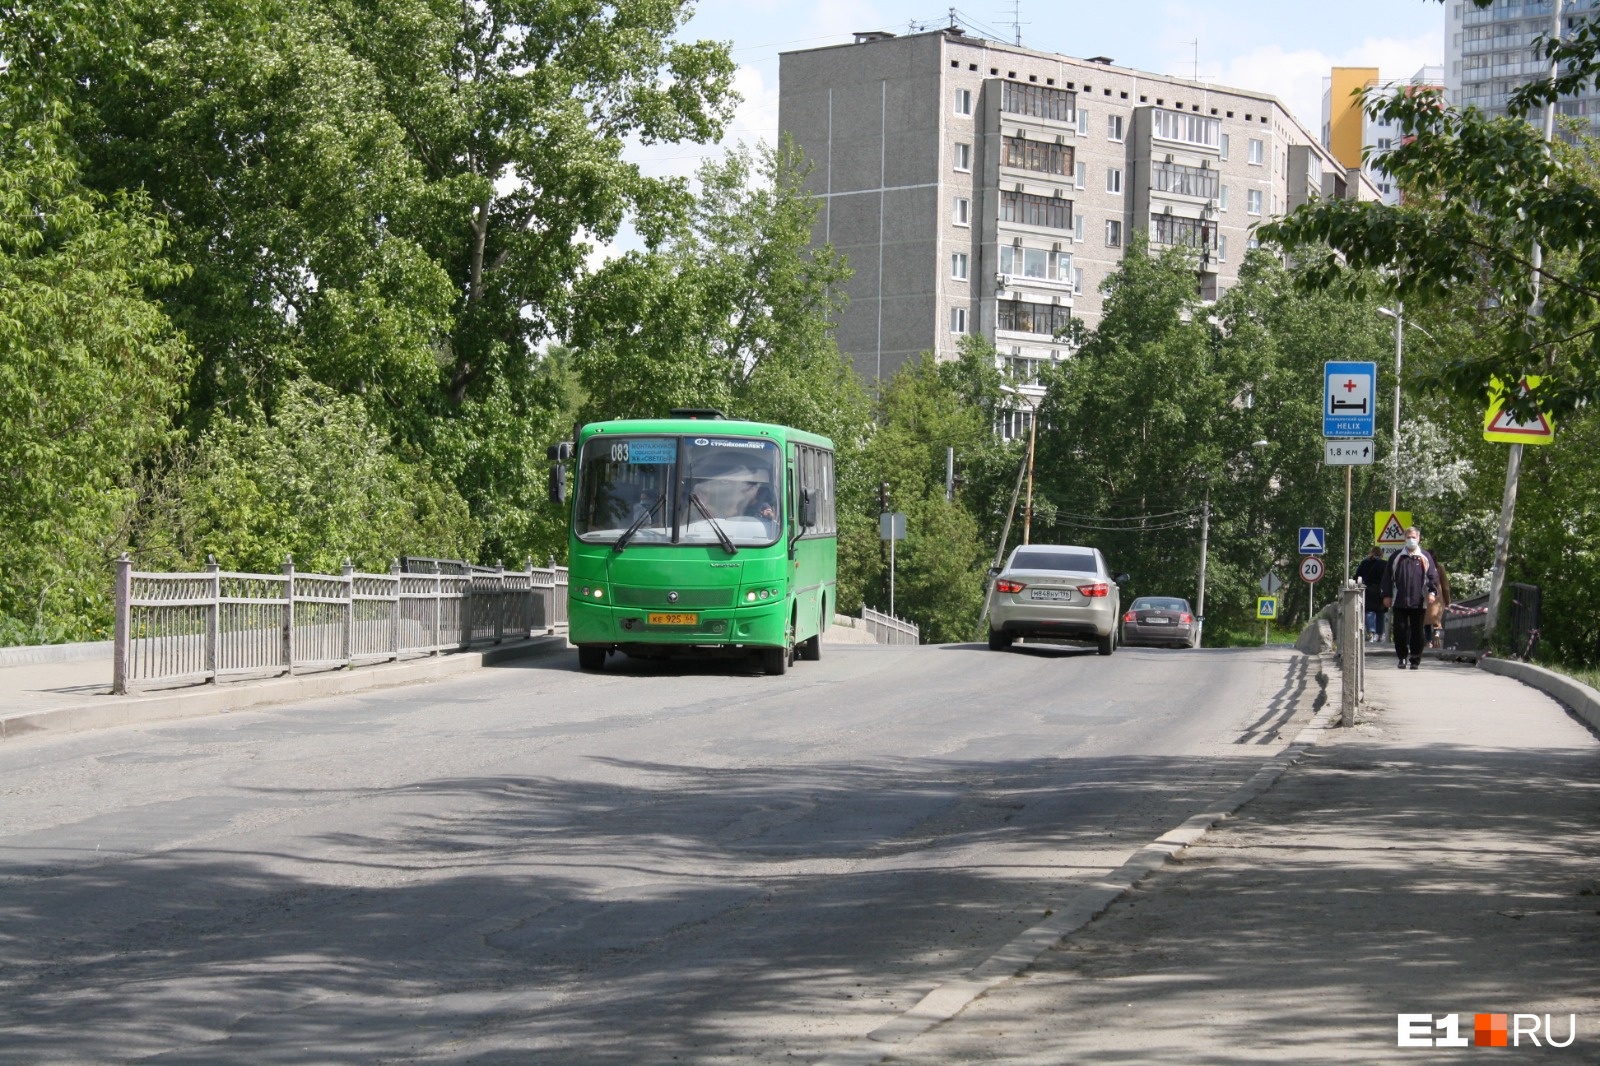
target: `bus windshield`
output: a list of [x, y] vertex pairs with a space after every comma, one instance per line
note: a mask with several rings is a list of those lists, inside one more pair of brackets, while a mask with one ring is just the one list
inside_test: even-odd
[[589, 438], [583, 449], [574, 510], [576, 535], [586, 543], [614, 543], [638, 522], [626, 544], [722, 544], [718, 529], [735, 546], [766, 546], [777, 542], [782, 528], [780, 448], [771, 440], [721, 437], [627, 436], [603, 434]]

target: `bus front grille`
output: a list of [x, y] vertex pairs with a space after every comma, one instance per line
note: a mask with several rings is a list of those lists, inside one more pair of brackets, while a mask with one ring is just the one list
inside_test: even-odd
[[732, 606], [736, 590], [730, 588], [696, 588], [678, 589], [676, 600], [668, 600], [669, 589], [616, 586], [613, 590], [613, 603], [618, 606], [629, 607], [645, 607], [665, 609], [722, 608]]

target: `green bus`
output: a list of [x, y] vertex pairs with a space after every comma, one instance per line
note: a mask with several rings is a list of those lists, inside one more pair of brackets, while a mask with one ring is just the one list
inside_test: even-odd
[[[684, 654], [753, 654], [767, 674], [783, 674], [792, 661], [820, 659], [821, 639], [837, 603], [837, 520], [832, 443], [827, 438], [784, 426], [724, 418], [719, 412], [676, 410], [666, 419], [622, 419], [585, 425], [578, 432], [569, 543], [568, 633], [584, 670], [601, 670], [612, 651], [636, 657], [666, 657]], [[555, 494], [564, 480], [559, 471], [551, 486]]]

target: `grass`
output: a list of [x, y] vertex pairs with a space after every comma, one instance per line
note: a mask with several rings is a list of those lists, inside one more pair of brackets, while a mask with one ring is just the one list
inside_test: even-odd
[[1574, 667], [1558, 663], [1543, 662], [1538, 665], [1573, 678], [1595, 690], [1600, 691], [1600, 669], [1592, 667]]

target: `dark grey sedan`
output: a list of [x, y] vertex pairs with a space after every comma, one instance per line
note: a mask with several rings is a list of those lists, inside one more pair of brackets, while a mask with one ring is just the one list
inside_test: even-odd
[[1122, 617], [1122, 644], [1126, 646], [1149, 645], [1187, 648], [1196, 647], [1199, 630], [1187, 599], [1172, 597], [1147, 596], [1136, 598]]

